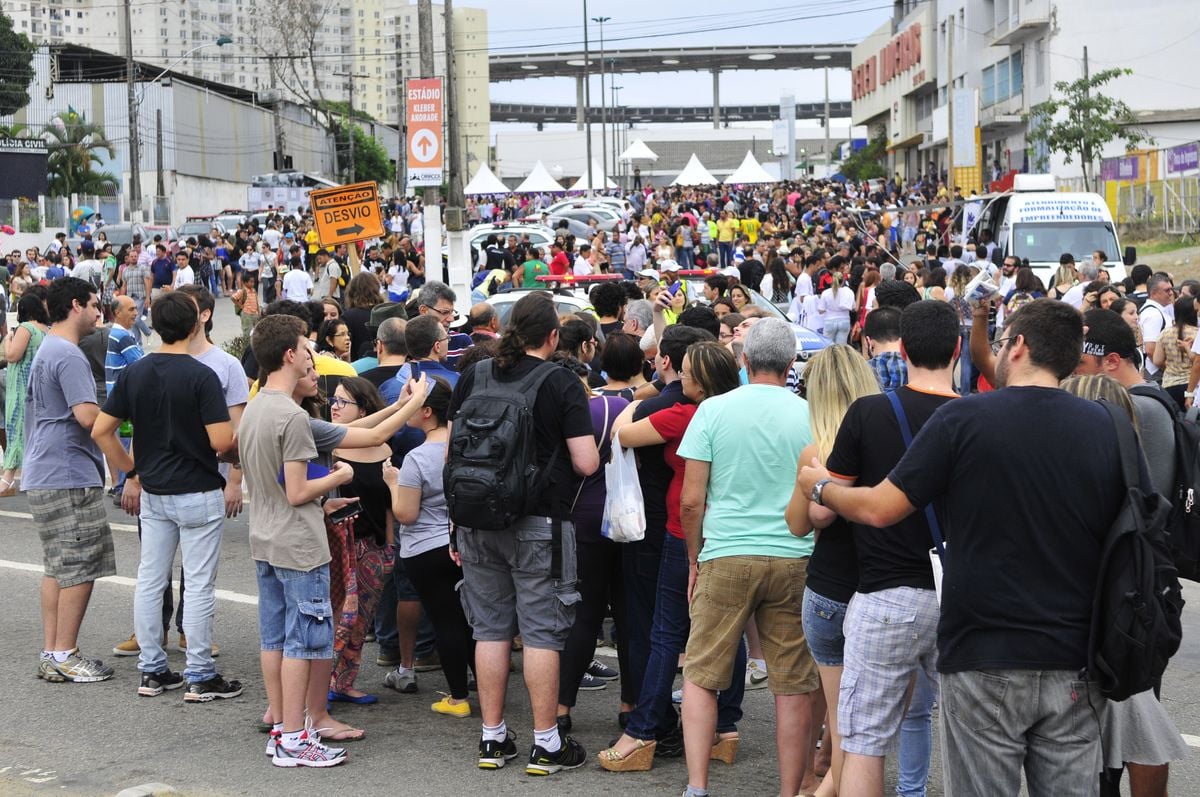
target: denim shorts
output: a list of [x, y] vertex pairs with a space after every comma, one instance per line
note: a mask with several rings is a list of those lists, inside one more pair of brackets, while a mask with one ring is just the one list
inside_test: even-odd
[[845, 637], [843, 631], [843, 625], [848, 604], [826, 598], [806, 588], [804, 592], [802, 610], [802, 619], [803, 629], [813, 658], [819, 666], [842, 666], [844, 662]]
[[282, 650], [284, 657], [294, 659], [332, 659], [335, 624], [330, 598], [329, 565], [322, 565], [308, 572], [275, 567], [266, 562], [256, 561], [259, 603], [260, 646], [263, 651]]
[[402, 602], [414, 602], [419, 601], [420, 597], [407, 572], [402, 559], [399, 554], [400, 550], [399, 542], [394, 545], [393, 559], [394, 563], [391, 575], [395, 590], [396, 600]]

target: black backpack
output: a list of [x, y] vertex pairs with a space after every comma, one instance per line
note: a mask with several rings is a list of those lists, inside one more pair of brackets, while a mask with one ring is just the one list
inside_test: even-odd
[[1176, 570], [1168, 555], [1164, 531], [1171, 508], [1164, 497], [1147, 489], [1143, 475], [1147, 469], [1131, 423], [1124, 411], [1109, 402], [1100, 402], [1110, 414], [1117, 432], [1125, 495], [1119, 512], [1109, 530], [1102, 549], [1089, 635], [1087, 676], [1097, 682], [1104, 697], [1119, 701], [1157, 686], [1171, 656], [1178, 650], [1182, 639], [1181, 614], [1184, 603]]
[[1130, 390], [1132, 395], [1151, 397], [1160, 403], [1173, 419], [1175, 478], [1169, 498], [1172, 508], [1166, 524], [1167, 546], [1180, 578], [1200, 582], [1200, 506], [1196, 506], [1196, 499], [1200, 497], [1200, 427], [1192, 420], [1183, 416], [1173, 398], [1157, 385], [1135, 385]]
[[504, 382], [497, 380], [494, 360], [484, 360], [475, 367], [472, 391], [462, 402], [453, 420], [447, 464], [444, 469], [444, 487], [451, 519], [456, 525], [485, 530], [504, 530], [529, 513], [545, 488], [548, 475], [562, 445], [557, 445], [547, 468], [538, 467], [533, 411], [539, 389], [558, 366], [543, 362], [518, 381]]

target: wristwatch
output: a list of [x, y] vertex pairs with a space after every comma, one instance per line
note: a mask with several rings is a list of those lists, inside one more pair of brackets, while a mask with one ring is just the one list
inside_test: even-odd
[[826, 485], [830, 484], [834, 480], [827, 478], [819, 481], [813, 486], [810, 497], [811, 501], [820, 506], [824, 506], [822, 498], [823, 491]]

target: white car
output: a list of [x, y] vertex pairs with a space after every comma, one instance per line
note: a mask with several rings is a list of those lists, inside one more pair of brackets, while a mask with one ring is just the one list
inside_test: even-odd
[[[486, 301], [496, 309], [502, 330], [506, 325], [507, 319], [517, 301], [532, 292], [539, 290], [535, 288], [531, 289], [519, 288], [492, 295]], [[591, 304], [587, 297], [565, 289], [561, 289], [552, 293], [556, 311], [560, 314], [574, 314], [579, 312], [592, 310]]]
[[[526, 235], [531, 244], [543, 249], [546, 257], [550, 257], [549, 248], [556, 238], [553, 230], [541, 224], [509, 223], [480, 224], [468, 229], [468, 240], [472, 248], [477, 251], [483, 247], [489, 235], [494, 234], [498, 237], [506, 240], [509, 235], [514, 235], [520, 240]], [[448, 245], [442, 247], [443, 258], [448, 257]]]

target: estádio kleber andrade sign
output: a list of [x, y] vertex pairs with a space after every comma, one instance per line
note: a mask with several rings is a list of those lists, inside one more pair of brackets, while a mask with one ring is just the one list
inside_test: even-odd
[[[914, 22], [884, 45], [877, 55], [870, 56], [852, 69], [852, 99], [856, 101], [873, 92], [922, 62], [922, 27], [920, 22]], [[924, 81], [923, 75], [918, 75], [914, 80], [914, 86]]]

